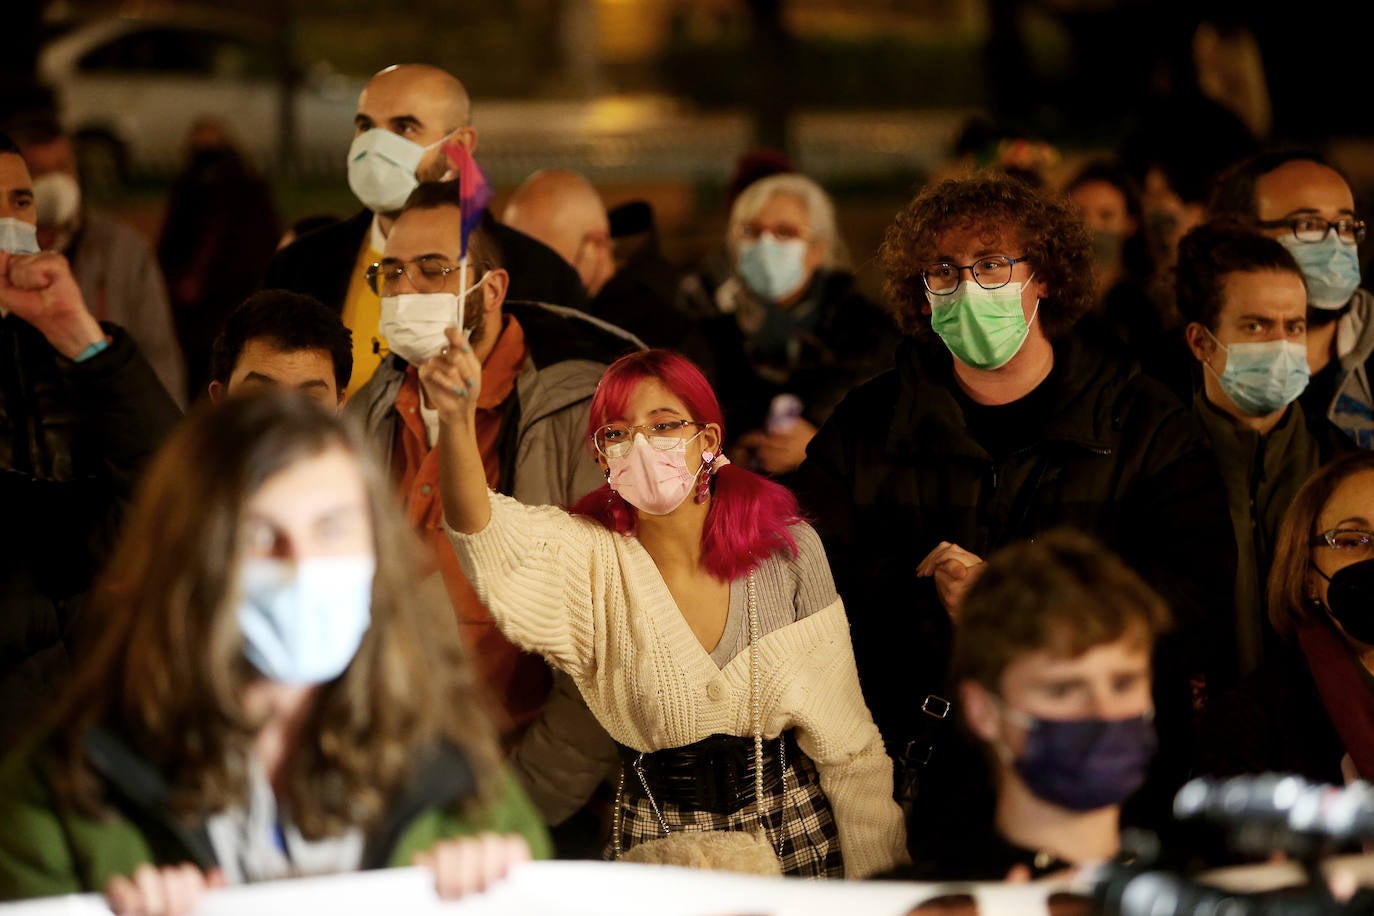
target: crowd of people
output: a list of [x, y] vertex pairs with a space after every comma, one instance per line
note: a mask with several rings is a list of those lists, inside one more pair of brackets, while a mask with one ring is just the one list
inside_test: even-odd
[[[1206, 205], [1161, 207], [1161, 162], [1094, 160], [1060, 186], [991, 167], [929, 182], [894, 218], [877, 253], [883, 303], [860, 293], [831, 197], [781, 155], [742, 161], [719, 250], [681, 277], [658, 248], [651, 210], [641, 202], [609, 212], [583, 175], [543, 169], [514, 191], [502, 214], [474, 213], [460, 164], [479, 149], [466, 89], [450, 73], [415, 63], [381, 70], [361, 93], [347, 163], [357, 214], [296, 229], [279, 251], [258, 251], [252, 289], [220, 284], [215, 238], [194, 234], [195, 214], [247, 174], [222, 141], [200, 144], [159, 252], [82, 201], [69, 139], [43, 116], [15, 122], [0, 151], [0, 635], [0, 900], [96, 890], [120, 913], [187, 913], [214, 886], [422, 862], [445, 897], [482, 889], [531, 856], [689, 863], [806, 877], [1006, 880], [1037, 877], [1121, 856], [1123, 827], [1145, 827], [1183, 848], [1193, 841], [1168, 822], [1169, 800], [1188, 777], [1283, 771], [1337, 784], [1374, 776], [1374, 298], [1359, 285], [1364, 224], [1343, 174], [1315, 151], [1254, 152], [1208, 178]], [[1227, 858], [1203, 839], [1190, 854]]]

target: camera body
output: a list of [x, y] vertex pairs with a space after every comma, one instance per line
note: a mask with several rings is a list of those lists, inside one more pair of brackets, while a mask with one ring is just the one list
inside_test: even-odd
[[1343, 844], [1374, 841], [1374, 786], [1361, 781], [1345, 787], [1316, 784], [1295, 776], [1266, 774], [1221, 780], [1193, 779], [1175, 797], [1174, 813], [1177, 820], [1210, 823], [1224, 829], [1233, 849], [1260, 856], [1280, 852], [1302, 864], [1308, 879], [1306, 884], [1274, 891], [1234, 892], [1156, 867], [1158, 849], [1134, 865], [1110, 864], [1102, 867], [1094, 884], [1093, 912], [1126, 916], [1164, 916], [1278, 914], [1289, 916], [1325, 916], [1329, 914], [1374, 913], [1374, 891], [1362, 890], [1343, 900], [1336, 900], [1320, 868], [1321, 860]]

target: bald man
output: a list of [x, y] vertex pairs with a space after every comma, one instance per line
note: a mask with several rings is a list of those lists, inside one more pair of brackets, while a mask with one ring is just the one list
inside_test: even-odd
[[711, 352], [689, 321], [673, 304], [679, 278], [676, 269], [661, 255], [652, 223], [652, 210], [648, 210], [647, 241], [617, 265], [610, 218], [598, 192], [583, 175], [569, 170], [547, 169], [532, 173], [512, 195], [502, 215], [504, 223], [546, 244], [576, 271], [589, 298], [585, 312], [630, 332], [651, 346], [679, 349], [709, 373]]
[[[444, 70], [425, 64], [402, 64], [375, 73], [361, 92], [354, 120], [355, 135], [347, 157], [349, 187], [365, 208], [348, 220], [308, 233], [278, 252], [267, 271], [264, 286], [309, 294], [340, 312], [345, 325], [353, 332], [354, 368], [349, 394], [367, 382], [387, 351], [379, 332], [380, 300], [365, 281], [367, 268], [381, 259], [385, 241], [405, 199], [421, 180], [439, 179], [448, 169], [441, 145], [454, 139], [475, 154], [479, 135], [470, 122], [470, 101], [463, 83]], [[581, 308], [587, 298], [576, 272], [550, 248], [526, 235], [502, 225], [488, 214], [483, 218], [512, 276], [507, 301], [534, 301]], [[458, 259], [460, 241], [455, 238], [445, 255]]]
[[615, 272], [615, 266], [608, 215], [600, 196], [588, 180], [576, 172], [547, 168], [534, 173], [513, 193], [503, 213], [503, 221], [508, 225], [542, 242], [551, 248], [576, 270], [589, 297], [595, 298]]

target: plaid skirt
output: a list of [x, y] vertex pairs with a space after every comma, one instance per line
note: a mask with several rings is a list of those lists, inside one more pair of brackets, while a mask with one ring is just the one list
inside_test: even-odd
[[[784, 875], [817, 878], [843, 878], [844, 870], [837, 829], [828, 800], [821, 789], [815, 764], [804, 753], [794, 752], [788, 760], [785, 779], [763, 797], [763, 819], [767, 834], [779, 857]], [[620, 847], [626, 851], [639, 843], [662, 838], [664, 834], [658, 818], [631, 765], [623, 763], [619, 815]], [[655, 797], [669, 831], [755, 831], [760, 823], [752, 795], [747, 804], [727, 816], [682, 805]], [[606, 851], [607, 860], [614, 857], [613, 843]]]

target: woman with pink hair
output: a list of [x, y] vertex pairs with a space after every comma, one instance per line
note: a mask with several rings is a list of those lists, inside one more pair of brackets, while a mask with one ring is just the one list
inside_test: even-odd
[[614, 856], [644, 842], [693, 831], [746, 831], [773, 850], [785, 874], [863, 878], [906, 860], [904, 823], [892, 796], [892, 767], [860, 691], [845, 615], [818, 537], [803, 521], [790, 491], [726, 460], [720, 406], [706, 379], [688, 359], [656, 349], [625, 356], [607, 369], [591, 402], [587, 435], [608, 482], [571, 508], [530, 507], [488, 491], [472, 423], [481, 370], [457, 330], [449, 330], [451, 346], [421, 370], [427, 396], [440, 413], [441, 484], [450, 539], [474, 587], [507, 637], [568, 673], [623, 753], [611, 848]]

